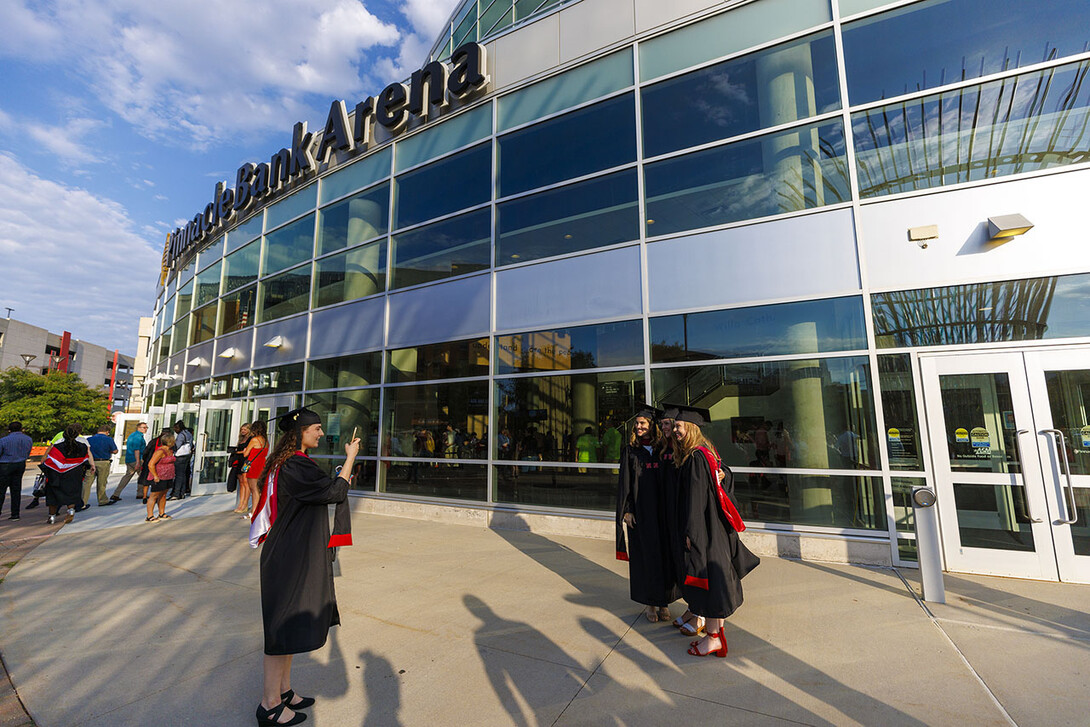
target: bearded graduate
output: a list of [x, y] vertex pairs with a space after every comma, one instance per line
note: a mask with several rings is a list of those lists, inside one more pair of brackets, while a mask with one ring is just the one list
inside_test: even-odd
[[[668, 503], [668, 490], [662, 475], [661, 461], [654, 450], [659, 442], [659, 429], [656, 421], [662, 412], [652, 407], [644, 407], [635, 416], [629, 442], [620, 457], [616, 518], [617, 538], [617, 558], [629, 561], [631, 599], [646, 606], [645, 615], [650, 622], [667, 621], [671, 618], [668, 605], [680, 597], [668, 535], [667, 516], [674, 509]], [[626, 543], [625, 528], [629, 536]]]
[[[252, 548], [264, 543], [260, 557], [260, 583], [264, 636], [264, 677], [263, 698], [256, 711], [258, 725], [296, 725], [307, 718], [300, 710], [314, 705], [314, 699], [295, 694], [291, 686], [292, 655], [319, 649], [325, 644], [329, 628], [340, 623], [333, 582], [334, 547], [351, 544], [350, 517], [347, 500], [349, 481], [360, 445], [358, 437], [345, 445], [346, 458], [337, 477], [331, 477], [305, 453], [318, 445], [324, 436], [319, 415], [305, 408], [290, 412], [279, 420], [278, 428], [282, 433], [258, 480], [262, 483], [261, 496], [251, 525], [250, 540]], [[333, 532], [331, 536], [327, 505], [337, 504]]]

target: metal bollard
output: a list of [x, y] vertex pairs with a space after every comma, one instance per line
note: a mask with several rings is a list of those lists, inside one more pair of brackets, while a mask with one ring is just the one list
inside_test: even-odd
[[927, 602], [946, 603], [942, 569], [941, 546], [937, 513], [934, 506], [936, 499], [935, 491], [926, 487], [916, 487], [912, 491], [913, 508], [916, 531], [917, 555], [923, 589], [923, 600]]

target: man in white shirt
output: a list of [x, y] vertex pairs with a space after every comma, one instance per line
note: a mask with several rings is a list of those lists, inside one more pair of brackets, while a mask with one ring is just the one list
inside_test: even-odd
[[192, 433], [180, 419], [173, 426], [175, 434], [175, 482], [173, 491], [168, 500], [179, 500], [185, 497], [189, 488], [189, 469], [193, 451], [193, 438]]

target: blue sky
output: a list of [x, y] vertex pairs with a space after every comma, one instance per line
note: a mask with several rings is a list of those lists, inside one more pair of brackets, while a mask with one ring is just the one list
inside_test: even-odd
[[149, 2], [145, 0], [0, 0], [0, 245], [0, 308], [11, 306], [14, 318], [130, 354], [136, 350], [138, 317], [151, 314], [157, 270], [166, 234], [210, 202], [217, 179], [230, 181], [242, 162], [262, 160], [291, 141], [292, 124], [303, 119], [320, 128], [333, 98], [345, 99], [350, 106], [418, 67], [458, 0], [191, 0], [184, 2]]

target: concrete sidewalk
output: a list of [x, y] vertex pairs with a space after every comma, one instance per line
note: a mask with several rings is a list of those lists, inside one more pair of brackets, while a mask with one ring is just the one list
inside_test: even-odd
[[[614, 560], [612, 542], [355, 514], [354, 546], [340, 550], [344, 575], [335, 580], [343, 622], [323, 650], [296, 658], [293, 686], [318, 699], [307, 725], [656, 725], [660, 724], [1085, 725], [1090, 671], [1090, 587], [983, 578], [947, 577], [949, 605], [926, 610], [915, 600], [913, 574], [889, 570], [767, 558], [745, 582], [747, 602], [728, 622], [729, 657], [697, 659], [684, 653], [689, 642], [668, 625], [646, 623], [628, 597], [627, 565]], [[130, 500], [77, 520], [25, 556], [0, 585], [0, 648], [19, 694], [40, 727], [79, 725], [251, 725], [260, 694], [261, 632], [256, 551], [247, 547], [245, 522], [225, 512], [196, 513], [231, 509], [234, 497], [221, 495], [178, 502], [171, 522], [122, 524], [141, 508]]]

